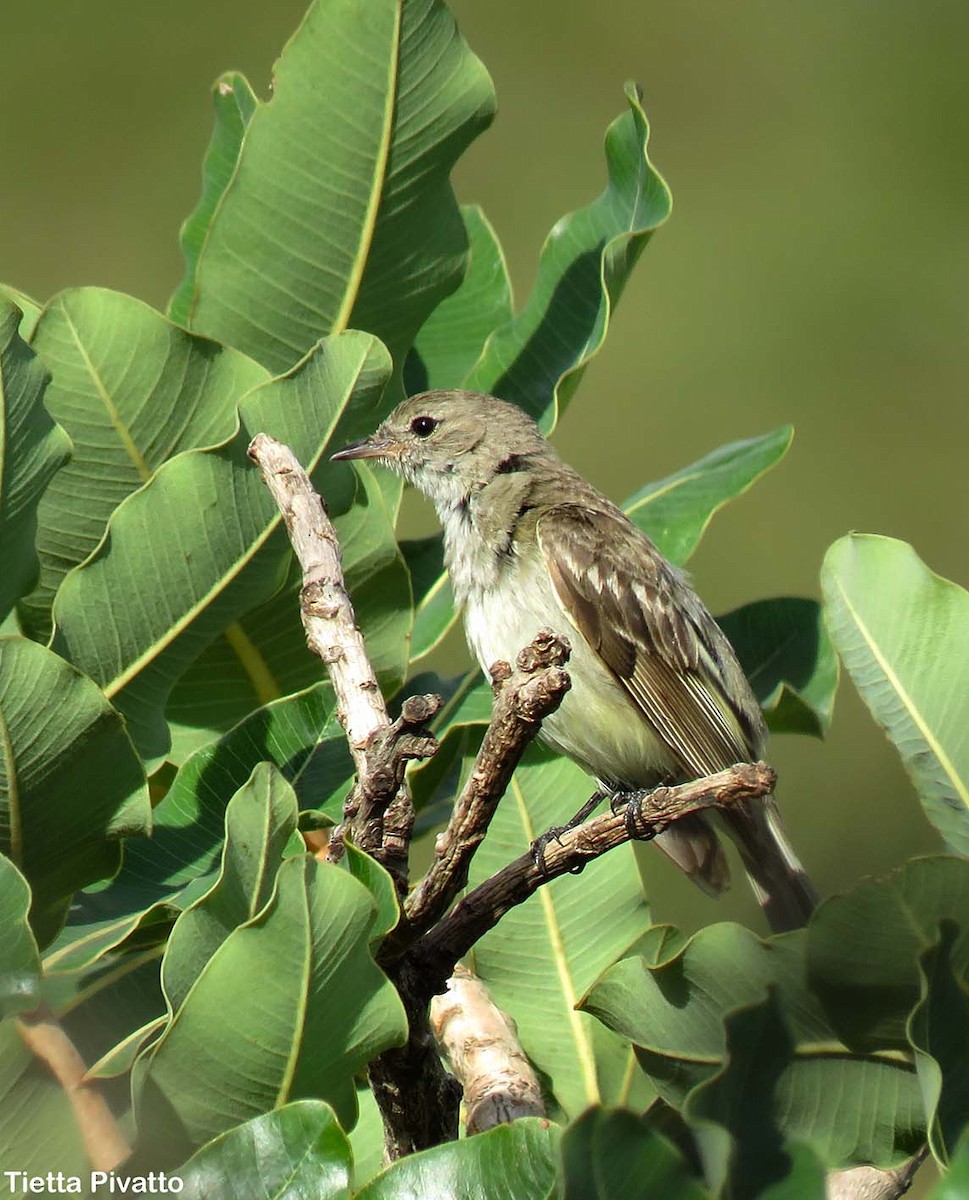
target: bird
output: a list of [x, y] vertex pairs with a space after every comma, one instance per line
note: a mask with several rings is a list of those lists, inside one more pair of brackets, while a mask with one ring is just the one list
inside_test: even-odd
[[[466, 390], [432, 390], [405, 398], [370, 435], [331, 455], [334, 460], [367, 460], [395, 471], [432, 501], [443, 529], [445, 562], [470, 647], [485, 673], [496, 660], [510, 661], [544, 629], [568, 639], [571, 686], [557, 711], [543, 721], [541, 739], [584, 769], [598, 784], [598, 796], [618, 802], [645, 789], [700, 778], [763, 756], [768, 735], [763, 714], [731, 645], [681, 570], [668, 561], [626, 514], [560, 457], [522, 408], [495, 397]], [[785, 833], [772, 796], [719, 809], [718, 817], [738, 847], [744, 869], [773, 930], [782, 932], [807, 924], [818, 897]], [[729, 869], [720, 839], [707, 814], [692, 814], [677, 821], [654, 840], [676, 865], [711, 895], [720, 894], [729, 885]]]

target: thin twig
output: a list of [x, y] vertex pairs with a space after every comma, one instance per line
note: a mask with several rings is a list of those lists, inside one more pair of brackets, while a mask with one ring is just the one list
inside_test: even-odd
[[475, 762], [445, 830], [437, 839], [434, 860], [423, 880], [413, 890], [406, 900], [406, 939], [391, 940], [387, 953], [396, 954], [441, 918], [467, 881], [472, 857], [483, 840], [496, 809], [529, 742], [535, 737], [543, 719], [558, 707], [571, 684], [563, 667], [570, 653], [566, 641], [548, 631], [541, 631], [531, 645], [520, 651], [514, 672], [502, 661], [491, 670], [495, 697], [492, 717]]
[[443, 987], [455, 964], [509, 909], [521, 903], [550, 880], [568, 873], [579, 873], [587, 862], [630, 840], [649, 840], [665, 830], [676, 820], [698, 811], [762, 797], [773, 792], [777, 775], [766, 763], [739, 764], [715, 775], [671, 787], [661, 787], [648, 794], [638, 806], [595, 817], [549, 841], [539, 859], [529, 851], [468, 893], [413, 949], [423, 980], [431, 995]]

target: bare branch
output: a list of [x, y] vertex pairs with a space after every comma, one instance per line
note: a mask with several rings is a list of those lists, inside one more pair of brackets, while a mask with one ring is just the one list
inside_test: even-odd
[[[423, 728], [420, 711], [425, 711], [424, 721], [436, 711], [433, 698], [425, 698], [425, 710], [414, 708], [392, 726], [345, 587], [339, 542], [323, 503], [292, 451], [266, 434], [256, 434], [249, 447], [249, 455], [258, 467], [284, 518], [293, 548], [303, 572], [301, 615], [310, 649], [326, 663], [336, 696], [338, 717], [345, 730], [359, 781], [344, 810], [344, 823], [355, 843], [389, 868], [401, 893], [407, 890], [406, 855], [413, 818], [412, 806], [402, 778], [407, 759], [432, 753], [436, 745]], [[341, 830], [332, 836], [328, 855], [333, 861], [342, 855]]]
[[17, 1019], [17, 1028], [21, 1038], [30, 1051], [45, 1064], [66, 1094], [90, 1164], [95, 1170], [110, 1171], [130, 1156], [131, 1150], [106, 1102], [93, 1082], [86, 1080], [86, 1066], [74, 1044], [57, 1020], [47, 1010], [42, 1009]]
[[537, 1077], [519, 1042], [515, 1023], [494, 1004], [484, 984], [465, 968], [458, 966], [449, 980], [445, 994], [434, 997], [431, 1004], [431, 1027], [463, 1092], [466, 1132], [472, 1134], [527, 1116], [545, 1117], [546, 1113]]
[[914, 1157], [894, 1169], [878, 1169], [867, 1165], [829, 1173], [826, 1182], [826, 1200], [897, 1200], [910, 1189], [916, 1172], [928, 1155], [928, 1146], [924, 1146]]
[[421, 967], [420, 975], [432, 994], [440, 989], [460, 959], [511, 908], [523, 902], [541, 886], [560, 875], [580, 872], [587, 862], [630, 840], [649, 840], [669, 827], [674, 821], [695, 812], [762, 797], [773, 792], [777, 775], [766, 763], [740, 764], [710, 777], [674, 786], [656, 788], [636, 807], [598, 816], [564, 832], [545, 847], [541, 862], [527, 852], [473, 890], [413, 948]]

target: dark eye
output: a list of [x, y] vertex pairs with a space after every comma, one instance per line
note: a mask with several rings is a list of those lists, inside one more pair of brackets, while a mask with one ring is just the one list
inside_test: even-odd
[[436, 419], [426, 416], [419, 416], [413, 419], [410, 426], [412, 432], [419, 437], [424, 438], [428, 437], [436, 427], [438, 423]]

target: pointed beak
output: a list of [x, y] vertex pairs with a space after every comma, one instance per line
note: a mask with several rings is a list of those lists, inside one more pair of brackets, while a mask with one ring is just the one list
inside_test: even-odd
[[352, 460], [387, 457], [394, 444], [390, 439], [382, 438], [373, 435], [352, 443], [330, 456], [332, 461]]

